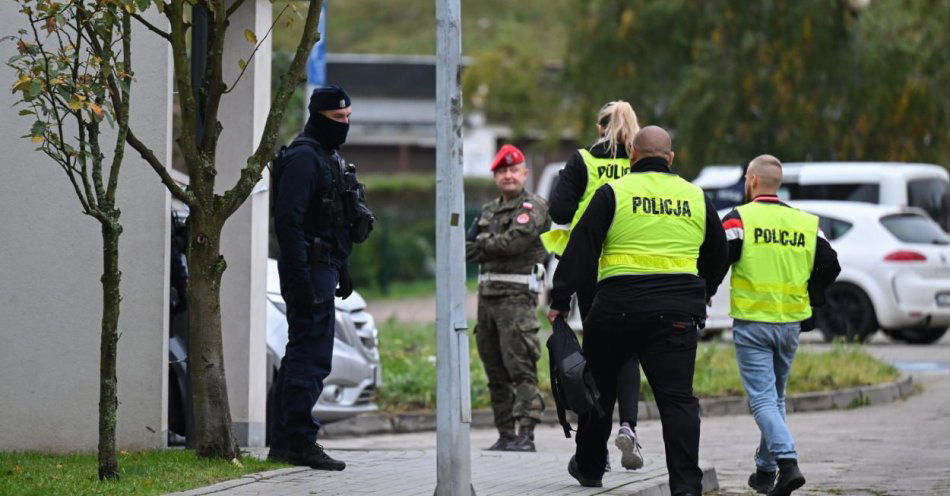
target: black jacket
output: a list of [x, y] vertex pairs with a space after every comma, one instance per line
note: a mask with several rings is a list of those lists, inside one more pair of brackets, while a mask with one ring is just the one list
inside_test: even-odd
[[[574, 216], [581, 198], [587, 187], [588, 172], [587, 167], [579, 151], [575, 151], [560, 172], [549, 199], [549, 213], [553, 222], [559, 224], [569, 224]], [[600, 143], [589, 148], [589, 152], [596, 158], [606, 158], [611, 157], [606, 143]], [[627, 152], [620, 146], [617, 152], [617, 158], [627, 158]]]
[[[808, 283], [808, 290], [811, 307], [819, 307], [825, 304], [825, 292], [837, 277], [840, 272], [840, 267], [836, 253], [819, 229], [817, 237], [814, 265]], [[738, 211], [734, 209], [723, 218], [723, 226], [726, 231], [729, 251], [727, 268], [739, 261], [741, 256], [744, 236], [744, 231], [741, 218]], [[773, 195], [759, 195], [753, 201], [776, 203], [791, 208], [787, 205], [779, 201], [778, 197]], [[724, 270], [716, 280], [716, 286], [720, 284], [726, 273]]]
[[[349, 229], [344, 227], [336, 228], [318, 227], [318, 217], [322, 199], [333, 183], [333, 167], [340, 167], [340, 161], [337, 151], [307, 144], [297, 144], [286, 151], [283, 159], [274, 210], [275, 231], [280, 250], [281, 265], [295, 278], [309, 274], [309, 249], [314, 239], [318, 238], [329, 247], [329, 257], [324, 261], [339, 268], [344, 268], [352, 249]], [[301, 135], [314, 139], [318, 139], [306, 130]]]
[[[617, 276], [608, 278], [598, 283], [598, 288], [591, 312], [609, 316], [630, 313], [665, 311], [683, 311], [701, 318], [706, 315], [705, 301], [714, 295], [718, 284], [710, 284], [726, 270], [727, 256], [726, 238], [718, 216], [710, 201], [705, 199], [706, 217], [705, 238], [700, 248], [697, 264], [698, 276], [690, 274], [660, 274]], [[613, 189], [606, 185], [597, 190], [584, 214], [574, 227], [568, 245], [554, 274], [551, 309], [569, 310], [571, 295], [588, 280], [596, 279], [598, 263], [606, 236], [613, 219], [616, 202]], [[646, 172], [671, 172], [668, 163], [662, 158], [648, 157], [633, 164], [630, 174]]]

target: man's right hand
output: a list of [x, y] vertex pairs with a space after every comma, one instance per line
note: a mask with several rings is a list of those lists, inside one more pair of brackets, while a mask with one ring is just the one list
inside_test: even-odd
[[554, 321], [559, 317], [560, 317], [567, 321], [569, 315], [569, 311], [563, 310], [550, 309], [547, 315], [549, 322], [553, 324]]

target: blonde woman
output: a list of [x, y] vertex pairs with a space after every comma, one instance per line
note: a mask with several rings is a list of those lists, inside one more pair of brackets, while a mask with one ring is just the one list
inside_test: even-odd
[[[619, 100], [607, 103], [599, 111], [597, 121], [598, 138], [589, 148], [577, 150], [562, 169], [549, 200], [549, 211], [552, 221], [559, 224], [574, 225], [582, 216], [595, 191], [603, 185], [628, 173], [630, 169], [634, 138], [640, 129], [636, 113], [628, 102]], [[617, 390], [621, 425], [615, 441], [622, 453], [621, 462], [625, 468], [633, 470], [643, 467], [643, 460], [635, 429], [637, 418], [640, 387], [640, 372], [638, 359], [632, 358], [624, 364], [619, 374]], [[578, 305], [582, 319], [588, 315], [597, 289], [596, 277], [592, 277], [589, 282], [577, 291]], [[542, 237], [548, 250], [560, 256], [567, 243], [568, 231], [561, 230], [548, 232]]]

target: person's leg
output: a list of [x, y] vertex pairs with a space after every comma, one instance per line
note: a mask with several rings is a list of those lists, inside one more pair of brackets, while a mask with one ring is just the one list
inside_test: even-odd
[[[787, 428], [785, 401], [786, 397], [786, 388], [792, 365], [799, 343], [799, 335], [800, 323], [776, 324], [776, 350], [773, 357], [773, 363], [775, 374], [776, 406]], [[771, 447], [772, 453], [775, 458], [793, 458], [797, 459], [798, 455], [794, 445], [794, 441], [789, 430], [787, 441], [788, 445]]]
[[773, 324], [745, 321], [736, 319], [733, 328], [733, 336], [741, 380], [748, 396], [751, 410], [765, 442], [765, 449], [758, 449], [755, 460], [757, 469], [771, 473], [777, 469], [776, 460], [779, 454], [794, 452], [792, 441], [778, 403], [778, 392], [776, 386], [776, 374], [774, 362], [776, 352], [777, 334], [780, 330]]
[[634, 356], [627, 360], [622, 367], [618, 376], [618, 395], [619, 419], [621, 424], [626, 423], [632, 428], [636, 428], [638, 413], [638, 406], [641, 384], [640, 369], [639, 360]]
[[[513, 398], [512, 383], [503, 362], [500, 340], [495, 318], [495, 307], [499, 304], [493, 299], [479, 298], [477, 324], [475, 330], [476, 343], [479, 356], [483, 364], [488, 381], [488, 385], [495, 426], [499, 431], [500, 437], [510, 440], [514, 440], [514, 419], [512, 415]], [[494, 450], [501, 446], [492, 446]]]
[[332, 365], [333, 343], [335, 331], [335, 314], [334, 295], [339, 274], [335, 267], [319, 264], [311, 270], [315, 298], [310, 310], [288, 306], [288, 319], [291, 323], [288, 342], [282, 363], [281, 378], [283, 390], [280, 400], [286, 436], [292, 449], [298, 449], [315, 444], [320, 425], [319, 421], [313, 417], [312, 410], [322, 392], [325, 378], [329, 375]]
[[599, 403], [605, 415], [601, 416], [595, 410], [579, 415], [577, 432], [575, 438], [576, 446], [575, 459], [580, 472], [584, 477], [598, 480], [602, 478], [607, 460], [606, 444], [610, 435], [613, 411], [616, 395], [616, 380], [619, 369], [622, 364], [622, 356], [618, 352], [618, 336], [623, 334], [617, 331], [623, 322], [604, 321], [599, 324], [596, 319], [589, 318], [584, 322], [583, 351], [587, 362], [587, 366], [597, 386], [599, 393]]
[[513, 416], [522, 428], [532, 429], [533, 440], [533, 426], [541, 421], [544, 407], [542, 398], [538, 388], [537, 363], [541, 355], [541, 345], [538, 337], [537, 296], [532, 293], [506, 298], [504, 303], [497, 308], [496, 319], [503, 363], [512, 382], [514, 390]]
[[692, 317], [687, 314], [667, 313], [661, 316], [644, 318], [640, 325], [641, 341], [638, 351], [640, 362], [654, 393], [661, 418], [671, 494], [696, 493], [701, 493], [702, 472], [698, 463], [700, 429], [699, 406], [698, 400], [693, 394], [692, 384], [694, 372], [698, 332]]

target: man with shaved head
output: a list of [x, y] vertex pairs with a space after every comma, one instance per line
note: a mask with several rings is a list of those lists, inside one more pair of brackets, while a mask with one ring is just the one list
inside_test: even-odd
[[568, 464], [568, 471], [582, 486], [601, 487], [604, 473], [618, 373], [630, 357], [637, 356], [655, 395], [661, 416], [671, 492], [675, 496], [702, 494], [702, 474], [698, 462], [700, 420], [698, 402], [692, 390], [698, 331], [706, 315], [705, 301], [712, 296], [725, 271], [727, 251], [725, 236], [717, 214], [702, 190], [679, 177], [669, 168], [674, 158], [670, 135], [657, 125], [643, 128], [634, 139], [634, 161], [629, 173], [599, 188], [573, 230], [554, 277], [549, 319], [567, 318], [571, 296], [586, 280], [598, 280], [596, 295], [584, 323], [583, 347], [588, 367], [600, 391], [599, 401], [604, 417], [593, 411], [579, 416], [575, 455]]
[[749, 477], [748, 485], [760, 493], [775, 496], [787, 496], [805, 484], [805, 480], [797, 464], [797, 453], [785, 419], [785, 389], [801, 331], [812, 329], [812, 308], [824, 304], [824, 292], [840, 271], [835, 252], [823, 236], [816, 216], [790, 207], [779, 201], [777, 194], [782, 183], [782, 164], [773, 155], [760, 155], [751, 161], [745, 175], [745, 192], [748, 203], [737, 208], [723, 218], [729, 248], [729, 262], [732, 266], [730, 315], [734, 318], [733, 335], [740, 375], [749, 400], [751, 410], [762, 435], [755, 456], [756, 471]]

